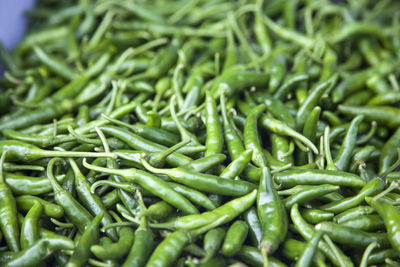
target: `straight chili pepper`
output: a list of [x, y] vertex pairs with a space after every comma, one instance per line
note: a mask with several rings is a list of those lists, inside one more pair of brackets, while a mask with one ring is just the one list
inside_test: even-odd
[[17, 217], [17, 208], [16, 204], [15, 199], [10, 189], [5, 182], [3, 171], [3, 164], [5, 161], [8, 150], [3, 150], [1, 155], [0, 162], [0, 226], [9, 250], [16, 252], [20, 250], [20, 232], [19, 225]]

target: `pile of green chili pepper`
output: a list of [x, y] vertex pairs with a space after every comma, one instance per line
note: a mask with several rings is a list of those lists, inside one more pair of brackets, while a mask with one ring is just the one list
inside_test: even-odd
[[137, 0], [38, 0], [36, 7], [26, 13], [30, 21], [26, 36], [10, 53], [0, 43], [0, 61], [6, 69], [0, 83], [0, 266], [93, 266], [100, 267], [123, 266], [191, 266], [400, 266], [400, 2], [393, 0], [321, 0], [242, 0], [234, 1], [212, 0]]

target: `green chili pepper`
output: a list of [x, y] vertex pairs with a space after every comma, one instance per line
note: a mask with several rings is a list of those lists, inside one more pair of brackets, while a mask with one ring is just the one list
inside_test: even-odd
[[350, 159], [356, 140], [357, 136], [358, 128], [364, 117], [361, 114], [353, 119], [349, 127], [345, 137], [337, 155], [334, 160], [334, 163], [339, 170], [346, 171], [349, 164]]
[[[4, 178], [7, 184], [14, 194], [21, 195], [25, 194], [34, 195], [38, 195], [50, 192], [52, 188], [51, 184], [47, 178], [41, 177], [36, 177], [24, 176], [10, 173], [6, 173]], [[65, 175], [61, 175], [56, 177], [57, 181], [62, 182], [65, 180]]]
[[302, 204], [330, 193], [339, 190], [340, 186], [328, 185], [322, 185], [318, 186], [313, 186], [315, 187], [305, 189], [297, 193], [290, 196], [283, 201], [284, 203], [285, 208], [289, 210], [293, 204], [297, 203], [298, 204]]
[[[122, 227], [119, 231], [119, 238], [117, 242], [106, 245], [100, 246], [102, 245], [96, 245], [95, 243], [90, 247], [90, 251], [100, 259], [104, 260], [117, 260], [121, 259], [128, 254], [129, 250], [130, 250], [134, 240], [135, 235], [134, 231], [131, 227], [127, 226], [128, 227]], [[109, 230], [113, 228], [105, 227]]]
[[76, 266], [80, 266], [84, 265], [87, 261], [89, 257], [90, 249], [91, 245], [97, 243], [99, 239], [99, 225], [103, 216], [103, 214], [101, 211], [86, 228], [83, 233], [79, 240], [75, 249], [74, 250], [72, 255], [66, 265], [66, 266], [71, 267]]
[[[374, 198], [366, 197], [365, 200], [369, 205], [375, 209], [384, 222], [386, 228], [387, 234], [387, 238], [389, 239], [390, 243], [395, 250], [399, 253], [400, 251], [400, 242], [399, 231], [398, 231], [400, 223], [400, 218], [399, 213], [397, 209], [391, 205], [380, 200], [375, 200]], [[377, 242], [383, 245], [380, 241]]]
[[[172, 229], [195, 229], [211, 223], [223, 217], [224, 219], [221, 223], [225, 223], [230, 221], [239, 215], [252, 206], [256, 199], [257, 195], [257, 190], [253, 190], [252, 192], [242, 197], [234, 199], [215, 209], [211, 211], [205, 212], [201, 214], [187, 215], [188, 216], [179, 217], [169, 222], [156, 224], [152, 224], [151, 227], [163, 228]], [[223, 216], [228, 215], [225, 217]]]
[[385, 228], [383, 220], [377, 215], [365, 215], [350, 219], [340, 224], [349, 227], [354, 228], [365, 231], [369, 231], [384, 230]]
[[376, 241], [383, 246], [389, 245], [388, 236], [384, 233], [371, 233], [356, 229], [329, 222], [321, 222], [315, 226], [315, 229], [320, 230], [324, 232], [328, 235], [335, 241], [341, 244], [345, 244], [349, 246], [359, 247], [360, 246], [366, 246], [372, 242]]
[[53, 151], [43, 150], [33, 145], [28, 144], [18, 141], [10, 140], [5, 141], [0, 141], [0, 150], [3, 151], [8, 150], [8, 156], [11, 161], [21, 160], [22, 161], [31, 161], [42, 158], [47, 157], [114, 157], [113, 153], [89, 152], [65, 151]]
[[271, 113], [274, 117], [280, 120], [281, 120], [294, 129], [295, 123], [294, 119], [292, 115], [282, 102], [275, 98], [271, 95], [266, 92], [262, 91], [259, 92], [256, 92], [252, 95], [254, 95], [254, 99], [257, 103], [261, 104], [265, 104], [266, 106], [267, 111]]
[[288, 228], [288, 221], [285, 209], [283, 203], [278, 194], [273, 184], [272, 178], [268, 168], [264, 167], [262, 171], [262, 175], [259, 186], [259, 192], [257, 196], [257, 209], [261, 224], [262, 230], [262, 237], [260, 247], [261, 252], [264, 258], [264, 262], [267, 262], [267, 254], [272, 254], [278, 247], [281, 242], [285, 239]]
[[64, 78], [68, 80], [74, 80], [77, 76], [76, 72], [63, 62], [59, 59], [46, 53], [44, 50], [37, 46], [34, 46], [33, 49], [36, 55], [42, 63], [49, 67], [52, 71]]
[[220, 153], [212, 155], [206, 157], [202, 157], [198, 159], [196, 159], [187, 164], [181, 166], [181, 167], [189, 169], [196, 172], [205, 172], [212, 169], [217, 166], [224, 162], [226, 158], [225, 154], [221, 154]]
[[262, 236], [262, 230], [260, 221], [257, 213], [257, 209], [254, 207], [252, 207], [246, 211], [243, 216], [245, 220], [249, 227], [249, 231], [250, 239], [252, 243], [252, 245], [258, 248], [259, 248], [261, 242]]
[[329, 212], [338, 213], [343, 212], [360, 204], [363, 202], [365, 197], [377, 194], [383, 190], [385, 185], [384, 181], [380, 178], [375, 178], [369, 182], [361, 189], [357, 195], [340, 200], [336, 202], [332, 202], [324, 205], [319, 208], [321, 209]]
[[216, 104], [213, 96], [210, 91], [206, 91], [206, 100], [205, 104], [206, 116], [206, 127], [207, 131], [206, 146], [205, 156], [221, 152], [224, 145], [222, 128], [218, 118], [218, 114]]
[[296, 262], [296, 266], [310, 266], [314, 257], [315, 254], [318, 248], [318, 245], [322, 237], [323, 233], [322, 231], [317, 231], [313, 236], [308, 242], [302, 254]]
[[234, 256], [236, 254], [240, 251], [247, 236], [248, 232], [248, 228], [249, 228], [246, 222], [239, 220], [237, 220], [230, 226], [226, 234], [222, 247], [222, 251], [223, 255], [230, 257]]
[[225, 93], [223, 90], [223, 92], [220, 96], [220, 103], [224, 129], [224, 135], [225, 143], [226, 143], [230, 158], [234, 161], [245, 149], [243, 143], [239, 136], [236, 132], [228, 118], [225, 101]]
[[266, 157], [263, 152], [262, 147], [261, 141], [259, 135], [257, 127], [259, 118], [264, 111], [266, 106], [262, 104], [252, 109], [248, 116], [247, 115], [244, 131], [244, 141], [246, 149], [251, 149], [253, 152], [252, 156], [252, 160], [258, 167], [262, 167], [267, 166], [267, 161]]
[[147, 222], [145, 217], [141, 217], [141, 222], [138, 228], [135, 232], [134, 242], [127, 257], [122, 266], [125, 267], [143, 266], [149, 257], [153, 248], [154, 244], [154, 235], [149, 227], [148, 228]]
[[248, 149], [244, 151], [241, 154], [227, 166], [220, 175], [221, 178], [232, 179], [233, 179], [241, 174], [244, 169], [248, 164], [251, 160], [252, 150]]
[[207, 232], [204, 237], [204, 247], [205, 255], [202, 260], [203, 264], [211, 260], [215, 255], [221, 247], [225, 235], [225, 231], [221, 228], [216, 228]]
[[399, 126], [400, 122], [399, 118], [400, 111], [398, 108], [389, 106], [368, 106], [370, 107], [364, 106], [356, 106], [338, 105], [338, 109], [340, 113], [351, 116], [355, 116], [359, 114], [363, 114], [366, 120], [371, 121], [375, 121], [379, 124], [383, 124], [390, 128], [395, 128]]
[[65, 189], [60, 186], [54, 177], [53, 173], [53, 169], [54, 165], [57, 161], [61, 161], [61, 158], [54, 158], [50, 160], [50, 161], [47, 167], [47, 176], [53, 188], [55, 201], [63, 208], [65, 213], [70, 220], [79, 230], [83, 232], [88, 225], [89, 225], [93, 218], [91, 214]]
[[382, 263], [384, 262], [386, 258], [393, 259], [395, 259], [399, 257], [399, 255], [397, 251], [395, 249], [391, 248], [389, 249], [387, 249], [379, 251], [380, 252], [371, 253], [368, 258], [368, 264], [375, 264]]
[[3, 150], [1, 155], [0, 162], [0, 224], [1, 230], [3, 234], [8, 247], [11, 251], [16, 252], [20, 250], [20, 234], [19, 225], [17, 217], [17, 208], [15, 199], [10, 189], [6, 183], [5, 178], [3, 172], [3, 165], [5, 161], [8, 150]]
[[26, 215], [23, 222], [21, 226], [21, 238], [20, 243], [22, 251], [23, 250], [34, 244], [33, 243], [39, 238], [39, 233], [38, 228], [39, 224], [38, 222], [43, 210], [43, 207], [40, 202], [36, 201], [32, 207]]
[[[257, 248], [245, 245], [244, 245], [240, 251], [238, 253], [238, 257], [245, 262], [251, 265], [251, 266], [255, 266], [259, 267], [264, 266], [264, 263], [263, 258], [261, 254]], [[271, 267], [283, 267], [288, 266], [274, 257], [269, 257], [268, 266]]]
[[142, 158], [142, 163], [145, 168], [150, 171], [154, 173], [163, 174], [167, 175], [175, 181], [183, 184], [193, 188], [199, 190], [210, 193], [231, 196], [241, 196], [246, 194], [252, 191], [255, 187], [253, 184], [243, 181], [238, 180], [238, 181], [226, 179], [222, 179], [214, 175], [198, 173], [181, 167], [170, 169], [158, 169], [153, 167], [149, 164]]
[[45, 237], [47, 238], [42, 238], [38, 240], [32, 245], [26, 249], [17, 253], [13, 255], [11, 259], [4, 264], [4, 266], [11, 267], [15, 266], [22, 267], [37, 266], [49, 255], [51, 251], [62, 249], [74, 249], [75, 246], [72, 240], [66, 239], [69, 241], [62, 241], [54, 237]]
[[297, 112], [296, 117], [296, 127], [301, 129], [303, 127], [306, 120], [308, 116], [312, 111], [317, 102], [324, 93], [328, 91], [335, 85], [338, 76], [334, 76], [332, 77], [326, 81], [319, 83], [312, 89], [309, 95], [304, 101]]
[[193, 189], [177, 183], [169, 182], [167, 184], [177, 192], [181, 194], [185, 197], [187, 198], [195, 204], [196, 204], [207, 209], [208, 210], [212, 210], [216, 208], [215, 204], [210, 200], [211, 199], [199, 191]]
[[[96, 216], [101, 213], [103, 214], [101, 221], [102, 226], [112, 223], [112, 219], [101, 201], [100, 197], [96, 193], [92, 193], [90, 189], [90, 184], [80, 170], [78, 166], [75, 161], [70, 157], [68, 160], [73, 170], [75, 178], [75, 186], [77, 194], [80, 200], [84, 207], [88, 209], [90, 212]], [[113, 240], [117, 239], [116, 233], [113, 228], [106, 232]]]
[[[298, 260], [304, 252], [306, 248], [307, 244], [301, 241], [295, 240], [297, 239], [287, 238], [282, 245], [282, 253], [284, 257], [289, 259], [292, 260]], [[325, 260], [325, 256], [318, 250], [313, 258], [313, 263], [317, 266], [326, 266]], [[315, 235], [318, 233], [317, 231]]]
[[15, 198], [17, 206], [17, 209], [21, 211], [28, 212], [35, 204], [37, 202], [41, 203], [41, 204], [43, 208], [43, 214], [49, 217], [56, 218], [60, 218], [64, 215], [64, 211], [62, 207], [53, 203], [49, 202], [38, 197], [33, 196], [29, 195], [23, 195]]
[[334, 213], [320, 210], [316, 209], [305, 209], [300, 212], [305, 220], [310, 223], [315, 224], [319, 223], [319, 222], [331, 220], [335, 215]]

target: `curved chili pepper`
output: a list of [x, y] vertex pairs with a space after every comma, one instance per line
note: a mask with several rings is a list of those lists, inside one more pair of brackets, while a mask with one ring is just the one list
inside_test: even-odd
[[95, 216], [89, 225], [85, 229], [82, 234], [72, 255], [65, 266], [71, 267], [80, 266], [84, 265], [87, 261], [89, 257], [90, 249], [91, 245], [97, 243], [99, 239], [99, 226], [103, 216], [102, 212]]
[[[112, 219], [101, 201], [100, 197], [96, 193], [92, 193], [90, 189], [90, 184], [80, 170], [78, 166], [75, 161], [70, 157], [68, 160], [71, 167], [72, 167], [75, 178], [75, 188], [79, 199], [85, 208], [87, 208], [90, 212], [96, 216], [101, 213], [102, 214], [101, 224], [104, 226], [112, 223]], [[117, 238], [116, 232], [112, 229], [106, 232], [110, 237], [112, 239], [116, 240]]]
[[204, 247], [205, 255], [202, 260], [203, 263], [205, 263], [212, 259], [219, 250], [221, 247], [224, 238], [226, 233], [225, 232], [222, 228], [216, 228], [209, 231], [205, 234], [203, 244], [204, 242]]
[[222, 178], [231, 179], [233, 179], [241, 174], [244, 169], [248, 164], [251, 160], [252, 150], [248, 149], [244, 151], [241, 154], [227, 166], [219, 176]]
[[[118, 241], [114, 243], [111, 243], [107, 245], [96, 245], [96, 243], [90, 246], [90, 251], [100, 259], [105, 260], [103, 261], [110, 260], [117, 260], [121, 259], [126, 256], [131, 248], [135, 236], [134, 231], [131, 226], [121, 227], [118, 233], [119, 237]], [[106, 227], [106, 231], [114, 228]]]
[[39, 233], [38, 229], [39, 223], [39, 219], [42, 213], [43, 209], [43, 207], [39, 201], [36, 201], [32, 207], [26, 215], [23, 222], [21, 226], [21, 238], [20, 242], [21, 248], [22, 250], [27, 248], [33, 244], [39, 237]]
[[237, 220], [231, 225], [227, 231], [222, 247], [222, 254], [226, 256], [231, 257], [238, 253], [241, 249], [246, 238], [248, 233], [248, 228], [249, 228], [246, 222], [239, 220]]
[[326, 81], [321, 82], [316, 85], [315, 86], [299, 108], [296, 115], [296, 127], [301, 129], [303, 127], [306, 120], [308, 116], [312, 111], [317, 102], [324, 93], [328, 91], [335, 85], [338, 76], [334, 76], [332, 77]]
[[59, 158], [54, 158], [50, 160], [50, 161], [47, 167], [47, 176], [53, 188], [54, 194], [54, 198], [58, 205], [62, 206], [65, 213], [70, 220], [82, 233], [91, 222], [93, 218], [91, 214], [71, 195], [68, 191], [60, 186], [54, 177], [53, 172], [53, 167], [56, 162], [63, 160]]
[[283, 201], [285, 208], [289, 210], [293, 204], [297, 203], [298, 204], [302, 204], [313, 199], [315, 199], [327, 194], [337, 191], [340, 187], [339, 186], [329, 185], [322, 185], [318, 186], [313, 186], [315, 187], [305, 189], [297, 193], [290, 196]]
[[18, 210], [21, 211], [27, 212], [34, 206], [36, 202], [38, 202], [42, 205], [43, 209], [43, 214], [49, 217], [56, 218], [60, 218], [64, 215], [64, 211], [62, 207], [56, 204], [47, 201], [35, 196], [27, 195], [23, 195], [15, 198]]
[[319, 207], [321, 209], [329, 212], [338, 213], [343, 212], [360, 204], [363, 202], [365, 197], [369, 196], [374, 195], [380, 192], [384, 189], [385, 185], [384, 181], [380, 178], [375, 178], [369, 182], [361, 189], [357, 195], [340, 200], [336, 202], [332, 202]]

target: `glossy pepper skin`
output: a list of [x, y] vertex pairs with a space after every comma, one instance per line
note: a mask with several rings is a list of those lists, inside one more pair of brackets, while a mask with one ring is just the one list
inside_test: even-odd
[[268, 168], [265, 166], [262, 170], [262, 175], [260, 182], [257, 198], [257, 209], [261, 224], [262, 230], [262, 237], [260, 245], [260, 250], [264, 253], [272, 254], [278, 247], [285, 237], [288, 229], [288, 220], [284, 205], [274, 186], [270, 172]]
[[99, 226], [103, 217], [104, 213], [100, 213], [95, 217], [94, 217], [90, 224], [87, 226], [79, 240], [75, 249], [74, 250], [72, 255], [66, 265], [68, 267], [75, 267], [84, 265], [87, 261], [89, 257], [90, 249], [91, 245], [97, 243], [99, 238]]
[[122, 266], [125, 267], [137, 267], [144, 266], [147, 260], [150, 256], [152, 250], [154, 246], [154, 234], [148, 226], [146, 217], [141, 217], [141, 221], [139, 226], [135, 232], [134, 243], [130, 249], [129, 253]]
[[18, 252], [20, 249], [20, 232], [18, 220], [17, 215], [17, 208], [14, 196], [13, 196], [12, 192], [5, 182], [2, 167], [5, 161], [7, 153], [6, 151], [3, 151], [0, 160], [0, 227], [7, 245], [11, 251]]
[[375, 209], [384, 222], [386, 229], [388, 238], [393, 248], [400, 254], [400, 213], [396, 208], [391, 205], [387, 203], [370, 197], [366, 197], [365, 200], [367, 203]]

